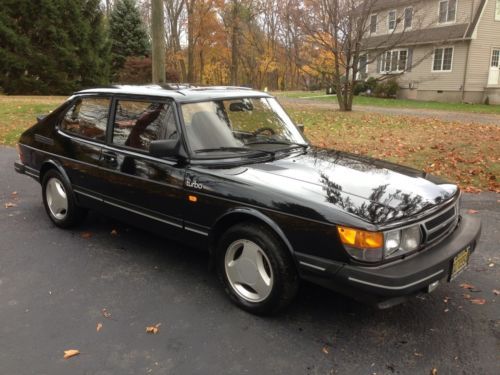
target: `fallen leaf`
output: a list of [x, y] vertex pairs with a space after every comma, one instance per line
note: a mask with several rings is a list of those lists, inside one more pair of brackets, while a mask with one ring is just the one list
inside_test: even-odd
[[104, 308], [101, 311], [102, 315], [106, 318], [110, 318], [111, 317], [111, 313], [106, 310], [108, 309]]
[[434, 368], [432, 369], [430, 374], [433, 375], [437, 375], [438, 373], [436, 368]]
[[470, 209], [466, 211], [468, 212], [466, 213], [471, 214], [477, 214], [479, 211], [472, 209]]
[[18, 195], [17, 191], [13, 191], [11, 194], [12, 197], [14, 197]]
[[64, 350], [64, 359], [68, 359], [81, 353], [80, 352], [80, 351], [75, 349]]
[[465, 294], [463, 295], [465, 299], [470, 299], [471, 297], [471, 295], [469, 294]]
[[96, 331], [99, 332], [102, 328], [103, 324], [102, 326], [102, 323], [98, 323], [96, 327]]
[[16, 204], [11, 202], [7, 202], [6, 204], [5, 202], [5, 208], [10, 208], [18, 206]]
[[474, 286], [470, 284], [465, 283], [461, 283], [463, 284], [460, 284], [460, 287], [464, 289], [474, 289]]
[[500, 290], [494, 289], [493, 292], [496, 296], [500, 295]]
[[84, 239], [88, 239], [92, 237], [92, 233], [90, 232], [81, 232], [80, 235], [80, 237]]
[[470, 302], [474, 304], [480, 305], [484, 305], [486, 302], [486, 300], [482, 298], [478, 298], [476, 299], [471, 299]]
[[423, 354], [422, 354], [418, 352], [414, 352], [414, 355], [418, 357], [423, 357]]
[[159, 332], [159, 328], [161, 325], [161, 323], [159, 323], [153, 326], [150, 326], [146, 327], [146, 332], [152, 334], [157, 334]]
[[489, 267], [494, 267], [495, 264], [493, 263], [488, 264]]
[[325, 346], [322, 348], [322, 352], [325, 354], [329, 354], [328, 348], [329, 347]]
[[115, 229], [114, 229], [109, 233], [113, 236], [117, 236], [118, 235], [118, 231]]

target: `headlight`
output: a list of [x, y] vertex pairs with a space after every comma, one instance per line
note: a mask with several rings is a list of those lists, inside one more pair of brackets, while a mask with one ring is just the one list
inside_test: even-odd
[[340, 239], [349, 255], [358, 260], [370, 262], [375, 262], [394, 257], [416, 250], [420, 247], [422, 238], [419, 225], [415, 225], [401, 230], [395, 230], [384, 232], [372, 232], [351, 228], [339, 226], [337, 227]]

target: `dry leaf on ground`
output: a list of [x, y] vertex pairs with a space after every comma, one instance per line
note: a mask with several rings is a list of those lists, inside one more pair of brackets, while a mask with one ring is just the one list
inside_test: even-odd
[[17, 191], [13, 191], [11, 194], [12, 197], [14, 197], [18, 195]]
[[464, 283], [460, 284], [460, 287], [464, 289], [472, 289], [476, 288], [472, 285], [467, 283]]
[[111, 317], [111, 313], [106, 310], [108, 309], [104, 308], [101, 311], [102, 315], [106, 318], [110, 318]]
[[11, 202], [7, 202], [6, 204], [5, 202], [5, 208], [10, 208], [18, 206], [16, 204]]
[[436, 368], [434, 368], [432, 369], [430, 374], [433, 375], [437, 375], [438, 373]]
[[466, 211], [468, 212], [466, 213], [471, 214], [477, 214], [479, 211], [472, 209], [470, 209]]
[[500, 295], [500, 290], [494, 289], [493, 292], [495, 296], [496, 294], [496, 296]]
[[116, 236], [118, 235], [118, 231], [115, 229], [113, 229], [110, 233], [111, 235]]
[[325, 354], [329, 354], [329, 351], [327, 346], [325, 346], [322, 348], [322, 352]]
[[81, 232], [80, 235], [81, 238], [88, 239], [92, 237], [92, 233], [90, 232]]
[[99, 322], [96, 327], [96, 331], [98, 332], [102, 329], [103, 325], [103, 324]]
[[153, 326], [147, 326], [146, 328], [146, 332], [152, 334], [157, 334], [159, 332], [159, 328], [161, 325], [161, 323], [159, 323]]
[[484, 305], [486, 302], [486, 300], [482, 298], [478, 298], [476, 299], [471, 299], [470, 302], [474, 304], [480, 305]]
[[80, 351], [75, 349], [64, 350], [64, 359], [68, 359], [81, 353], [80, 352]]

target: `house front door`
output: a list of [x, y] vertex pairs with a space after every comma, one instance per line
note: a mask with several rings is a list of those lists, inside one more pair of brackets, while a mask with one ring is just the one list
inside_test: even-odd
[[489, 76], [488, 81], [488, 85], [500, 85], [500, 49], [494, 49], [492, 52], [492, 56], [491, 60]]

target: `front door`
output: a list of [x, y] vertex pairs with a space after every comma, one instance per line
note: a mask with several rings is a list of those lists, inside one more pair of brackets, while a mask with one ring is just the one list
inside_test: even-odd
[[175, 139], [179, 137], [174, 102], [167, 100], [121, 99], [116, 97], [114, 105], [114, 113], [112, 117], [112, 126], [107, 144], [102, 150], [102, 164], [109, 172], [109, 181], [104, 192], [104, 199], [113, 207], [122, 211], [130, 216], [138, 224], [154, 230], [158, 230], [167, 235], [177, 235], [183, 226], [183, 210], [185, 206], [185, 196], [183, 190], [185, 168], [173, 159], [151, 157], [149, 153], [149, 145], [152, 140]]
[[489, 76], [488, 81], [488, 85], [500, 85], [500, 49], [493, 49], [492, 54]]

